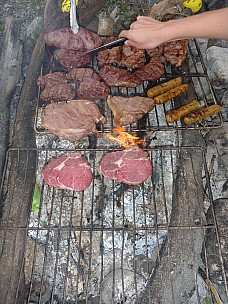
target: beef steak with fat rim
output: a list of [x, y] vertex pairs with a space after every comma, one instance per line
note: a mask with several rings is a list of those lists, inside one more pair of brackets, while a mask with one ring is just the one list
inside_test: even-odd
[[133, 146], [122, 151], [107, 153], [102, 159], [99, 167], [102, 174], [107, 178], [116, 180], [123, 183], [136, 185], [146, 181], [150, 174], [152, 169], [152, 164], [148, 158], [148, 154], [137, 146]]
[[86, 159], [78, 153], [73, 153], [71, 154], [65, 154], [55, 159], [52, 159], [45, 167], [42, 172], [42, 177], [46, 183], [53, 187], [61, 189], [65, 189], [78, 191], [82, 191], [88, 187], [91, 183], [93, 178], [91, 168]]

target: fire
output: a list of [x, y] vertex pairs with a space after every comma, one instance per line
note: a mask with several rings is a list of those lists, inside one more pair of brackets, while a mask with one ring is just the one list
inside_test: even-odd
[[120, 126], [112, 129], [113, 133], [118, 134], [117, 136], [107, 135], [105, 136], [109, 139], [116, 141], [122, 145], [123, 147], [128, 148], [128, 147], [140, 144], [145, 144], [145, 138], [143, 139], [141, 139], [137, 136], [131, 135], [131, 134], [126, 132], [125, 128], [122, 126]]

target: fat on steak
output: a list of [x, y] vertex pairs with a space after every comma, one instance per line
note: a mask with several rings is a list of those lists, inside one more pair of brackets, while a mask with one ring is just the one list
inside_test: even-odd
[[50, 46], [54, 46], [58, 48], [63, 48], [65, 49], [86, 51], [98, 47], [102, 45], [102, 41], [101, 37], [97, 35], [97, 34], [86, 29], [82, 27], [80, 27], [78, 33], [74, 34], [69, 27], [65, 27], [60, 29], [54, 30], [47, 33], [44, 37], [45, 43]]
[[84, 53], [80, 51], [76, 50], [59, 49], [54, 52], [54, 57], [61, 65], [69, 70], [73, 68], [76, 68], [83, 67], [89, 64], [91, 60], [90, 55], [84, 55]]
[[188, 40], [184, 39], [180, 40], [179, 40], [168, 42], [167, 41], [164, 45], [164, 56], [167, 60], [169, 62], [174, 66], [179, 67], [181, 66], [183, 62], [186, 57], [187, 53]]
[[104, 124], [106, 122], [106, 118], [101, 114], [99, 109], [93, 102], [85, 100], [72, 100], [66, 103], [52, 103], [46, 106], [43, 111], [42, 116], [42, 127], [46, 129], [51, 133], [70, 141], [73, 142], [77, 141], [89, 135], [97, 132], [96, 123], [100, 123]]
[[92, 79], [87, 79], [80, 83], [77, 89], [77, 97], [80, 99], [94, 100], [103, 99], [107, 97], [110, 93], [110, 89], [108, 85], [105, 82], [94, 79], [90, 78]]
[[125, 69], [113, 66], [114, 65], [104, 65], [100, 70], [99, 74], [102, 79], [110, 86], [126, 87], [131, 88], [136, 87], [142, 84], [142, 80], [139, 78], [133, 73]]
[[95, 79], [100, 81], [101, 79], [99, 75], [91, 68], [86, 68], [83, 67], [79, 68], [73, 68], [66, 74], [66, 78], [70, 81], [76, 83], [80, 83], [89, 79]]
[[137, 121], [143, 117], [143, 116], [154, 108], [155, 104], [154, 100], [150, 98], [137, 96], [132, 97], [128, 97], [114, 96], [109, 95], [107, 99], [107, 102], [109, 107], [112, 111], [114, 116], [114, 122], [116, 125], [125, 126]]
[[147, 180], [152, 170], [152, 164], [148, 158], [148, 154], [137, 146], [133, 146], [122, 151], [113, 152], [105, 154], [101, 160], [99, 168], [101, 173], [106, 177], [113, 180], [116, 180], [123, 183], [136, 185], [141, 183]]
[[87, 160], [79, 153], [72, 153], [70, 154], [65, 154], [57, 158], [51, 160], [44, 168], [41, 173], [42, 177], [47, 184], [53, 187], [61, 189], [73, 190], [78, 191], [82, 191], [88, 187], [91, 184], [93, 177], [91, 168]]

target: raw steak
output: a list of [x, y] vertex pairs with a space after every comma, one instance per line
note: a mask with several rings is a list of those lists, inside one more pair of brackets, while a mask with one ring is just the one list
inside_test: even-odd
[[112, 111], [114, 116], [114, 122], [116, 125], [125, 126], [137, 121], [154, 108], [155, 104], [154, 100], [150, 98], [143, 97], [137, 96], [131, 97], [111, 96], [112, 95], [108, 96], [107, 101], [109, 107]]
[[102, 159], [99, 167], [101, 172], [105, 177], [129, 184], [133, 184], [134, 185], [139, 184], [147, 180], [151, 172], [152, 168], [151, 162], [148, 158], [148, 154], [137, 146], [133, 146], [122, 151], [107, 153]]
[[66, 189], [78, 191], [82, 191], [88, 187], [91, 184], [93, 177], [91, 168], [86, 159], [78, 153], [72, 153], [70, 154], [66, 154], [59, 157], [50, 161], [45, 167], [42, 172], [42, 177], [46, 183], [53, 187], [61, 189]]
[[69, 82], [68, 81], [64, 72], [53, 72], [55, 73], [51, 73], [39, 76], [37, 82], [38, 85], [43, 89], [47, 86], [53, 86], [65, 83]]
[[139, 78], [134, 74], [124, 69], [120, 68], [110, 65], [104, 65], [100, 70], [99, 74], [102, 79], [110, 86], [127, 87], [131, 88], [136, 87], [142, 84], [142, 82], [140, 78]]
[[178, 40], [174, 41], [168, 42], [164, 44], [164, 55], [167, 60], [168, 61], [173, 65], [177, 67], [179, 67], [183, 64], [182, 63], [186, 57], [187, 52], [188, 40]]
[[158, 57], [158, 56], [150, 59], [150, 62], [142, 67], [143, 68], [136, 69], [135, 74], [135, 75], [143, 81], [154, 81], [158, 79], [165, 73], [165, 69], [163, 61], [163, 57]]
[[87, 51], [100, 46], [102, 45], [102, 39], [97, 34], [90, 31], [82, 27], [80, 27], [78, 33], [76, 34], [73, 33], [70, 28], [66, 27], [64, 28], [63, 28], [51, 31], [45, 35], [44, 39], [47, 45], [54, 46], [60, 48], [75, 50]]
[[69, 70], [73, 68], [76, 68], [83, 67], [89, 64], [91, 60], [90, 55], [84, 55], [84, 53], [80, 51], [75, 50], [59, 49], [54, 52], [54, 57], [61, 65]]
[[42, 92], [41, 93], [40, 97], [42, 100], [49, 101], [56, 101], [54, 102], [62, 101], [71, 100], [74, 98], [75, 94], [75, 92], [71, 85], [67, 83], [59, 83], [52, 86], [50, 85], [46, 86]]
[[86, 80], [91, 79], [101, 80], [100, 76], [91, 68], [85, 68], [81, 67], [83, 68], [74, 68], [69, 71], [66, 75], [66, 78], [72, 82], [76, 83], [80, 83], [84, 81], [88, 81]]
[[134, 47], [123, 45], [122, 52], [122, 59], [120, 63], [121, 66], [124, 67], [131, 69], [134, 69], [139, 68], [144, 66], [146, 62], [145, 51], [143, 50], [138, 49]]
[[110, 89], [108, 85], [105, 82], [94, 79], [91, 78], [91, 79], [84, 80], [84, 81], [80, 83], [77, 89], [77, 94], [78, 98], [82, 99], [93, 100], [103, 99], [107, 97], [110, 93]]
[[90, 101], [80, 100], [73, 100], [66, 103], [52, 103], [46, 106], [44, 109], [42, 117], [42, 127], [48, 130], [49, 132], [68, 140], [72, 142], [79, 140], [89, 135], [97, 132], [96, 123], [105, 123], [106, 121], [105, 117], [101, 114], [98, 107], [94, 103]]

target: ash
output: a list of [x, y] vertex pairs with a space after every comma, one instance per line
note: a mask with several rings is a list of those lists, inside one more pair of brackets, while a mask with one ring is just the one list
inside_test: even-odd
[[[37, 181], [41, 190], [41, 200], [39, 212], [32, 212], [30, 219], [28, 235], [30, 241], [36, 242], [36, 250], [33, 256], [25, 260], [30, 270], [33, 263], [33, 280], [44, 281], [49, 287], [53, 295], [70, 303], [95, 297], [100, 297], [104, 303], [134, 303], [140, 293], [145, 289], [157, 255], [157, 251], [165, 240], [171, 211], [172, 195], [172, 189], [175, 167], [175, 153], [170, 150], [148, 149], [148, 155], [153, 164], [153, 170], [150, 178], [145, 182], [137, 186], [131, 186], [104, 178], [99, 171], [99, 164], [108, 147], [112, 149], [121, 149], [116, 143], [111, 142], [104, 136], [97, 139], [99, 145], [107, 148], [95, 150], [86, 150], [89, 144], [88, 137], [75, 144], [48, 134], [37, 134], [37, 144], [39, 151], [37, 170]], [[76, 192], [68, 190], [55, 189], [43, 183], [41, 172], [48, 161], [65, 153], [76, 151], [81, 148], [80, 153], [87, 158], [93, 170], [94, 179], [92, 184], [83, 192]], [[167, 142], [167, 133], [159, 132], [159, 136], [152, 134], [151, 146]], [[176, 133], [169, 132], [169, 141], [174, 143], [177, 139]], [[31, 280], [29, 271], [25, 274], [27, 282]]]

